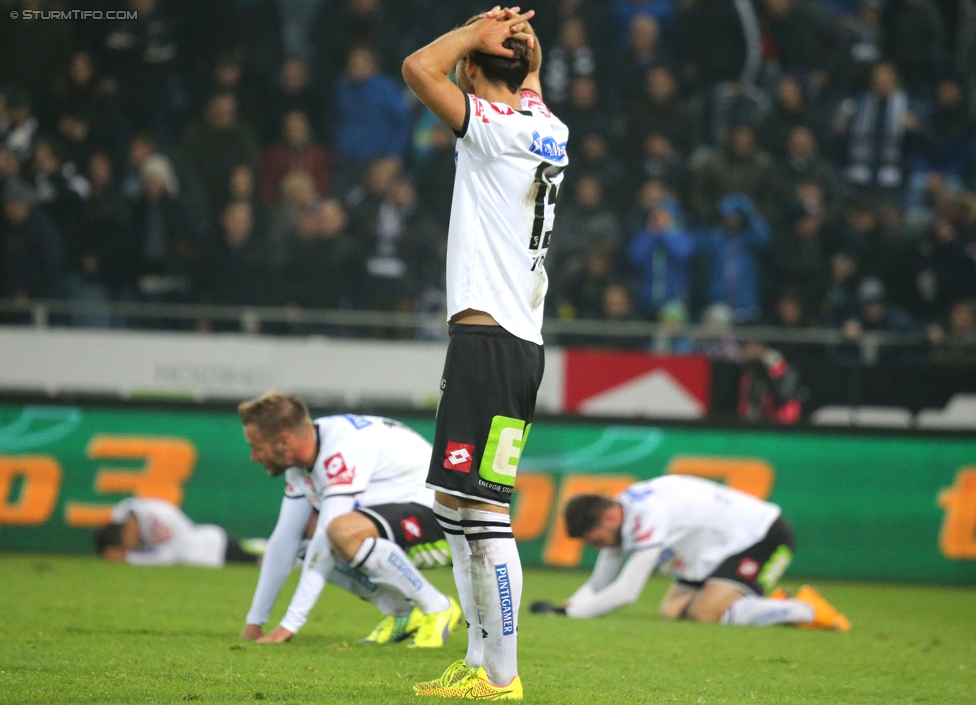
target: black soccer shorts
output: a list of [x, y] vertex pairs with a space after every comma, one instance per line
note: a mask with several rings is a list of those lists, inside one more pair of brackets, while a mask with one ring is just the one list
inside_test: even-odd
[[396, 503], [359, 507], [355, 510], [370, 519], [377, 529], [380, 536], [396, 543], [401, 547], [415, 565], [422, 568], [451, 565], [451, 553], [448, 543], [432, 509], [420, 503]]
[[442, 392], [437, 412], [435, 434], [427, 486], [451, 495], [507, 507], [511, 501], [517, 468], [534, 416], [537, 394], [544, 370], [544, 352], [542, 346], [519, 338], [498, 326], [481, 326], [457, 324], [449, 326], [450, 338], [441, 385]]
[[707, 582], [715, 580], [734, 583], [742, 589], [744, 593], [761, 596], [773, 589], [791, 562], [795, 551], [795, 538], [792, 528], [786, 520], [779, 516], [773, 523], [763, 539], [746, 549], [725, 559], [705, 581], [697, 582], [678, 580], [679, 584], [691, 589], [698, 590]]

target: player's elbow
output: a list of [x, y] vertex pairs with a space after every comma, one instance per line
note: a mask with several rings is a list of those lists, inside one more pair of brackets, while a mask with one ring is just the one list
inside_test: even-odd
[[415, 90], [420, 85], [424, 71], [423, 58], [416, 52], [404, 59], [401, 68], [401, 73], [405, 82], [411, 89]]

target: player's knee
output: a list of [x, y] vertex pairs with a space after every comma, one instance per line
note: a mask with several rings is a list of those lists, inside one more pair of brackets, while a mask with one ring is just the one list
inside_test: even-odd
[[350, 518], [351, 515], [343, 515], [332, 520], [326, 530], [326, 535], [330, 545], [337, 555], [345, 561], [351, 560], [359, 548], [364, 538], [355, 521]]
[[686, 617], [690, 620], [698, 622], [713, 623], [719, 622], [724, 609], [720, 611], [713, 606], [698, 604], [693, 604], [688, 607]]

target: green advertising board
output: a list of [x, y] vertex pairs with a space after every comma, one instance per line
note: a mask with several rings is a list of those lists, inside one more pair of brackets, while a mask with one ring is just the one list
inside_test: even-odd
[[[790, 573], [798, 576], [975, 584], [976, 580], [976, 438], [961, 435], [883, 434], [771, 429], [722, 429], [694, 426], [613, 425], [542, 418], [535, 423], [519, 466], [513, 510], [513, 525], [525, 564], [563, 566], [591, 565], [595, 554], [565, 537], [558, 511], [567, 498], [580, 492], [615, 493], [632, 482], [672, 471], [707, 476], [778, 503], [797, 534], [797, 553]], [[241, 536], [268, 536], [275, 525], [283, 486], [251, 461], [234, 409], [201, 411], [191, 408], [81, 407], [0, 404], [0, 551], [90, 552], [93, 528], [105, 520], [112, 504], [130, 495], [161, 496], [178, 504], [195, 522], [218, 524]], [[433, 419], [401, 418], [429, 439], [433, 434]]]

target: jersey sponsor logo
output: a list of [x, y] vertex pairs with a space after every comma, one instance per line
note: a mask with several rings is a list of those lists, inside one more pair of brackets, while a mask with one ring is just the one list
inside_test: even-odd
[[475, 114], [476, 117], [480, 117], [484, 123], [488, 123], [489, 121], [488, 117], [483, 108], [482, 101], [476, 97], [472, 96], [472, 100], [474, 104]]
[[494, 103], [489, 103], [490, 107], [497, 113], [503, 115], [514, 115], [514, 111], [510, 107], [503, 105], [497, 105]]
[[371, 425], [373, 421], [363, 416], [351, 414], [347, 414], [343, 417], [350, 422], [356, 429], [361, 429]]
[[502, 636], [507, 636], [515, 634], [513, 601], [512, 596], [507, 563], [494, 566], [496, 578], [496, 582], [499, 594], [501, 611]]
[[341, 561], [336, 561], [333, 566], [333, 570], [348, 577], [372, 593], [376, 592], [378, 588], [377, 584], [372, 583], [366, 575], [360, 571], [353, 568], [347, 564]]
[[566, 142], [558, 143], [553, 136], [542, 137], [536, 130], [532, 134], [532, 143], [530, 147], [531, 152], [545, 159], [552, 161], [560, 161], [566, 158]]
[[654, 532], [654, 526], [644, 530], [640, 517], [636, 517], [633, 528], [634, 536], [634, 543], [639, 543], [650, 540]]
[[353, 483], [355, 474], [354, 469], [347, 467], [344, 459], [340, 453], [336, 453], [328, 458], [323, 462], [323, 466], [330, 485], [349, 485]]
[[523, 90], [520, 95], [520, 97], [525, 103], [525, 107], [529, 109], [535, 109], [545, 117], [551, 117], [552, 113], [535, 92], [530, 90]]
[[419, 522], [415, 516], [410, 516], [400, 521], [400, 525], [404, 532], [407, 541], [412, 541], [422, 537], [422, 529]]
[[468, 473], [471, 471], [471, 465], [474, 452], [474, 445], [460, 443], [449, 441], [446, 446], [445, 457], [443, 467], [447, 469]]
[[759, 564], [754, 559], [748, 558], [743, 558], [740, 562], [737, 571], [738, 575], [749, 580], [754, 579], [758, 573], [759, 569]]

